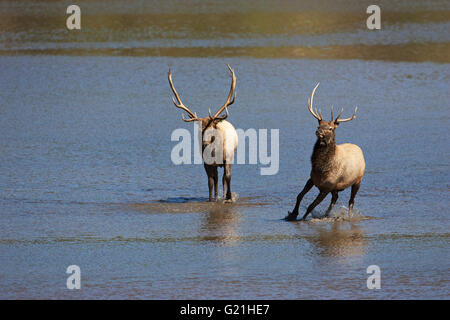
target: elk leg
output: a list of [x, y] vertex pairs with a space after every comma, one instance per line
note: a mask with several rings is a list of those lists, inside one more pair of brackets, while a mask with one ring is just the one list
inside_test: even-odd
[[288, 213], [288, 217], [287, 215], [284, 220], [291, 221], [295, 220], [299, 213], [298, 211], [299, 209], [300, 203], [305, 194], [308, 193], [313, 186], [314, 185], [312, 181], [312, 179], [309, 179], [305, 185], [302, 191], [298, 194], [296, 204], [293, 210], [293, 211]]
[[213, 202], [213, 198], [212, 194], [213, 188], [214, 179], [213, 176], [208, 176], [208, 180], [209, 196], [209, 202]]
[[224, 169], [225, 180], [227, 185], [227, 189], [226, 200], [231, 200], [232, 196], [231, 195], [231, 164], [225, 164]]
[[353, 185], [352, 184], [351, 192], [351, 196], [349, 202], [349, 213], [353, 210], [354, 200], [357, 193], [360, 187], [361, 181], [358, 182]]
[[224, 169], [223, 178], [222, 176], [223, 191], [223, 199], [225, 199], [226, 195], [226, 184], [225, 175], [225, 171]]
[[205, 164], [205, 166], [204, 167], [208, 177], [209, 198], [209, 202], [213, 202], [212, 192], [213, 190], [214, 179], [213, 170], [211, 166]]
[[214, 187], [214, 198], [217, 202], [218, 196], [218, 172], [217, 167], [214, 167], [213, 171]]
[[302, 218], [301, 220], [305, 220], [306, 218], [309, 214], [317, 205], [321, 203], [326, 196], [327, 196], [328, 192], [320, 192], [319, 194], [313, 202], [307, 209], [306, 213], [305, 214]]
[[332, 191], [332, 197], [331, 202], [329, 206], [329, 207], [326, 212], [325, 217], [328, 217], [330, 212], [331, 212], [334, 206], [338, 199], [338, 192], [336, 191]]

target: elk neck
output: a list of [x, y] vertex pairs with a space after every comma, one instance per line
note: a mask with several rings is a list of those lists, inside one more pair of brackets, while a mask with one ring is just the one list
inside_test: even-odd
[[318, 138], [314, 147], [313, 152], [311, 156], [312, 170], [318, 173], [324, 173], [329, 172], [332, 168], [334, 158], [336, 151], [336, 142], [334, 137], [329, 143], [323, 144]]

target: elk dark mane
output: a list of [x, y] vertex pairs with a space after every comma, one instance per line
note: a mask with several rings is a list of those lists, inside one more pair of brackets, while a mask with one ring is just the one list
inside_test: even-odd
[[314, 146], [313, 152], [311, 156], [311, 160], [312, 170], [318, 172], [325, 173], [329, 172], [332, 168], [331, 161], [335, 153], [336, 147], [336, 143], [334, 139], [333, 139], [332, 143], [327, 144], [323, 146], [318, 138]]

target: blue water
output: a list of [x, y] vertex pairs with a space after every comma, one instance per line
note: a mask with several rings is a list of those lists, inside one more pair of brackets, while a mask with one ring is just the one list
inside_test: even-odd
[[[0, 68], [0, 299], [67, 299], [117, 298], [210, 299], [402, 299], [449, 298], [449, 159], [449, 100], [450, 66], [431, 57], [423, 62], [387, 61], [383, 59], [339, 59], [330, 57], [314, 59], [258, 58], [237, 55], [230, 57], [173, 57], [88, 54], [82, 50], [85, 42], [69, 42], [81, 53], [15, 52], [15, 48], [61, 48], [56, 27], [53, 34], [39, 38], [38, 26], [25, 25], [24, 38], [9, 38], [21, 32], [15, 25], [2, 34]], [[261, 165], [235, 164], [232, 169], [232, 190], [238, 198], [234, 204], [207, 203], [207, 179], [202, 165], [173, 165], [170, 156], [172, 148], [171, 133], [178, 128], [194, 129], [181, 120], [180, 111], [172, 106], [166, 72], [172, 67], [176, 86], [185, 104], [202, 116], [222, 105], [229, 90], [228, 62], [235, 69], [237, 78], [237, 100], [230, 108], [229, 120], [236, 128], [279, 129], [280, 168], [276, 175], [260, 176]], [[294, 205], [296, 196], [308, 178], [317, 122], [307, 110], [307, 99], [318, 80], [321, 84], [313, 101], [328, 118], [328, 106], [343, 107], [345, 117], [358, 105], [357, 119], [340, 125], [336, 132], [338, 143], [350, 142], [361, 146], [366, 160], [366, 173], [355, 203], [355, 216], [346, 218], [345, 211], [351, 190], [341, 191], [334, 219], [318, 219], [328, 206], [330, 196], [318, 206], [309, 222], [289, 223], [281, 220]], [[292, 31], [287, 38], [279, 34], [266, 35], [242, 34], [232, 44], [245, 45], [245, 37], [264, 47], [271, 38], [277, 39], [274, 46], [303, 38]], [[429, 28], [438, 31], [443, 44], [448, 43], [445, 22], [418, 23], [417, 38], [424, 43]], [[354, 35], [349, 45], [365, 43], [351, 27], [332, 35], [320, 34], [312, 40], [332, 44], [349, 33]], [[65, 269], [72, 263], [81, 267], [81, 290], [67, 290]], [[368, 265], [378, 265], [381, 270], [381, 290], [369, 290], [366, 285]], [[215, 46], [215, 40], [193, 38], [176, 40], [176, 46], [187, 46], [189, 41]], [[313, 189], [303, 200], [300, 210], [301, 215], [317, 194]], [[172, 34], [169, 30], [151, 44], [164, 46]], [[413, 42], [408, 36], [396, 36], [391, 44], [397, 41]], [[42, 8], [38, 4], [28, 11], [39, 16]], [[136, 37], [142, 48], [147, 40]], [[114, 47], [114, 33], [107, 47]], [[181, 22], [173, 23], [176, 33]], [[418, 5], [417, 12], [429, 10]], [[103, 2], [93, 2], [98, 10]], [[265, 7], [274, 17], [277, 12]], [[8, 11], [18, 9], [10, 4]]]

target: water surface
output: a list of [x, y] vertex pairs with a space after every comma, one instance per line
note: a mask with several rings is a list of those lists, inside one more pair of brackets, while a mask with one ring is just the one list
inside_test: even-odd
[[[246, 2], [239, 7], [208, 1], [188, 7], [176, 1], [156, 3], [138, 2], [129, 7], [116, 0], [107, 9], [103, 1], [79, 2], [87, 16], [81, 33], [73, 34], [64, 29], [64, 3], [49, 1], [28, 3], [7, 1], [0, 4], [0, 221], [0, 298], [85, 299], [100, 298], [227, 299], [374, 299], [449, 298], [449, 133], [448, 91], [450, 79], [448, 26], [449, 20], [448, 2], [386, 2], [385, 29], [377, 33], [365, 30], [364, 4], [362, 14], [354, 2], [306, 2], [295, 5], [288, 1], [275, 5]], [[234, 67], [237, 77], [237, 99], [228, 116], [236, 128], [280, 129], [280, 167], [277, 175], [260, 176], [261, 165], [233, 165], [232, 187], [238, 198], [234, 204], [207, 203], [207, 180], [202, 165], [174, 165], [170, 160], [172, 131], [178, 128], [194, 129], [180, 119], [180, 112], [171, 103], [166, 71], [172, 68], [176, 85], [184, 102], [201, 116], [224, 103], [230, 82], [225, 63]], [[316, 123], [307, 110], [307, 98], [317, 81], [321, 82], [314, 101], [324, 112], [332, 104], [349, 115], [357, 104], [358, 118], [337, 128], [337, 141], [357, 143], [364, 151], [367, 170], [355, 204], [356, 214], [349, 218], [344, 214], [351, 190], [342, 191], [335, 212], [339, 219], [319, 219], [328, 206], [329, 196], [315, 211], [310, 222], [289, 223], [282, 221], [308, 177]], [[66, 289], [66, 267], [72, 264], [81, 266], [82, 290], [73, 291]], [[381, 267], [382, 287], [379, 291], [366, 289], [367, 267], [374, 264]], [[306, 196], [300, 209], [302, 214], [318, 193], [315, 189]]]

